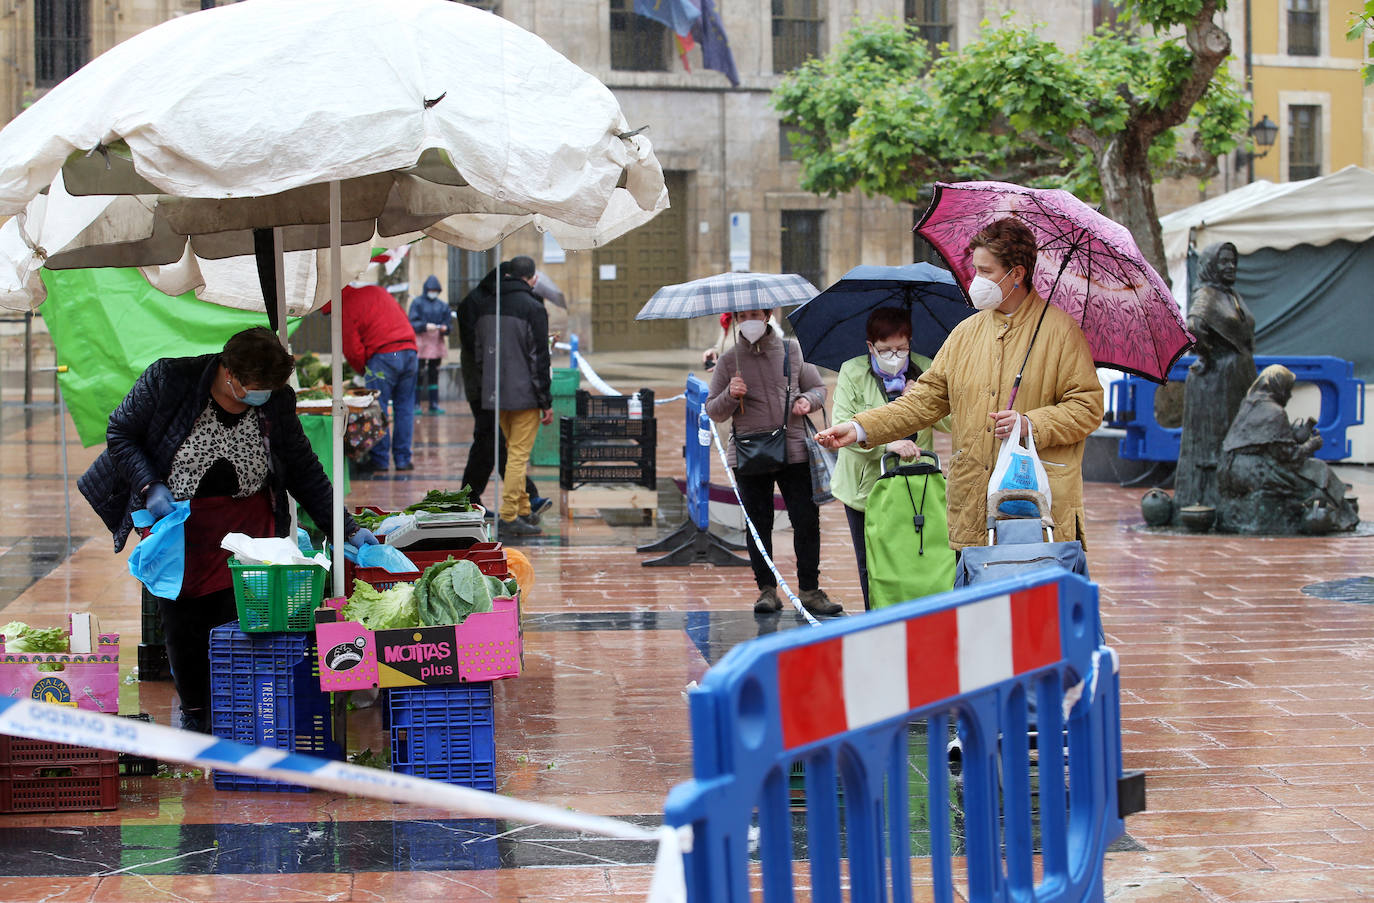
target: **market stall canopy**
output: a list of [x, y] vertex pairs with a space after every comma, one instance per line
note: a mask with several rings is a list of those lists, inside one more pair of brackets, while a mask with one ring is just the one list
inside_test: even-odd
[[1175, 298], [1185, 307], [1187, 294], [1187, 251], [1191, 240], [1198, 250], [1216, 242], [1232, 242], [1242, 257], [1264, 248], [1282, 251], [1302, 245], [1322, 247], [1341, 240], [1359, 244], [1374, 237], [1374, 173], [1352, 165], [1327, 176], [1281, 184], [1259, 181], [1160, 218], [1168, 267]]
[[[209, 261], [254, 254], [254, 231], [276, 228], [285, 252], [329, 247], [329, 182], [342, 187], [342, 245], [422, 233], [463, 248], [484, 250], [527, 223], [552, 232], [564, 249], [594, 248], [645, 222], [668, 205], [662, 172], [647, 139], [630, 127], [609, 89], [535, 36], [498, 16], [445, 0], [253, 0], [176, 18], [117, 45], [59, 84], [0, 131], [0, 215], [14, 214], [14, 236], [45, 267], [167, 266], [194, 256]], [[0, 292], [39, 291], [36, 275]], [[39, 268], [20, 263], [20, 277]]]

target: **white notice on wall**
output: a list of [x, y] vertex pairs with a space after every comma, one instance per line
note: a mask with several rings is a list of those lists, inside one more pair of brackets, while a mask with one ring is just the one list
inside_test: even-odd
[[562, 263], [566, 262], [566, 253], [561, 247], [552, 233], [545, 231], [543, 235], [542, 257], [545, 264]]
[[729, 218], [729, 258], [732, 271], [749, 271], [751, 262], [750, 245], [750, 214], [746, 212], [732, 212]]
[[603, 281], [614, 281], [617, 277], [617, 268], [615, 264], [603, 264], [599, 266], [599, 279]]

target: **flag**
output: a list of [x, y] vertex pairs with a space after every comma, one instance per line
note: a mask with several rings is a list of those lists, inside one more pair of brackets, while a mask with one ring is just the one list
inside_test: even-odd
[[685, 70], [689, 73], [692, 72], [688, 55], [695, 46], [695, 42], [690, 33], [684, 36], [675, 34], [674, 38], [678, 46], [679, 51], [679, 55]]
[[385, 275], [390, 276], [399, 266], [411, 248], [411, 244], [404, 244], [398, 248], [389, 249], [373, 247], [370, 262], [382, 265]]
[[[191, 356], [220, 351], [229, 337], [252, 326], [266, 326], [265, 311], [245, 311], [201, 301], [192, 292], [173, 298], [154, 289], [137, 269], [99, 268], [40, 272], [49, 294], [40, 311], [54, 342], [57, 363], [69, 368], [57, 378], [84, 447], [105, 442], [109, 416], [148, 365], [160, 358]], [[300, 320], [292, 318], [287, 328], [294, 331]]]
[[669, 27], [675, 34], [684, 36], [689, 34], [693, 26], [701, 16], [701, 11], [697, 4], [700, 0], [634, 0], [634, 12], [638, 15], [653, 19]]
[[693, 28], [693, 37], [702, 50], [703, 65], [708, 69], [720, 72], [728, 79], [733, 87], [739, 87], [740, 81], [728, 40], [712, 0], [700, 0], [701, 14]]

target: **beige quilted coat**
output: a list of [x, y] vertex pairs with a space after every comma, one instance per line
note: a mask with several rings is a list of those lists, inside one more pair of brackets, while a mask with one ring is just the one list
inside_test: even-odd
[[[986, 491], [1001, 442], [993, 436], [990, 414], [1005, 408], [1017, 373], [1046, 302], [1033, 292], [1010, 317], [994, 310], [978, 312], [955, 328], [915, 387], [890, 404], [854, 416], [866, 433], [866, 446], [874, 446], [928, 427], [948, 414], [953, 414], [953, 455], [946, 463], [950, 541], [952, 548], [986, 544]], [[1103, 413], [1103, 393], [1086, 340], [1076, 323], [1057, 307], [1049, 306], [1026, 368], [1014, 408], [1030, 417], [1035, 441], [1050, 482], [1056, 540], [1083, 539], [1084, 530], [1081, 465], [1086, 437], [1100, 425]]]

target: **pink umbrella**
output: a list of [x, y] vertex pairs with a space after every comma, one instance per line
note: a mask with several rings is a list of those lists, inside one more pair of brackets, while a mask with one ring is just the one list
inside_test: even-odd
[[1127, 229], [1095, 211], [1067, 191], [1034, 189], [998, 182], [936, 183], [932, 203], [915, 230], [932, 244], [965, 289], [975, 275], [966, 245], [978, 231], [997, 220], [1014, 216], [1035, 233], [1040, 252], [1032, 284], [1040, 295], [1075, 318], [1087, 338], [1097, 365], [1129, 371], [1163, 384], [1174, 361], [1193, 343], [1169, 288], [1144, 258]]

